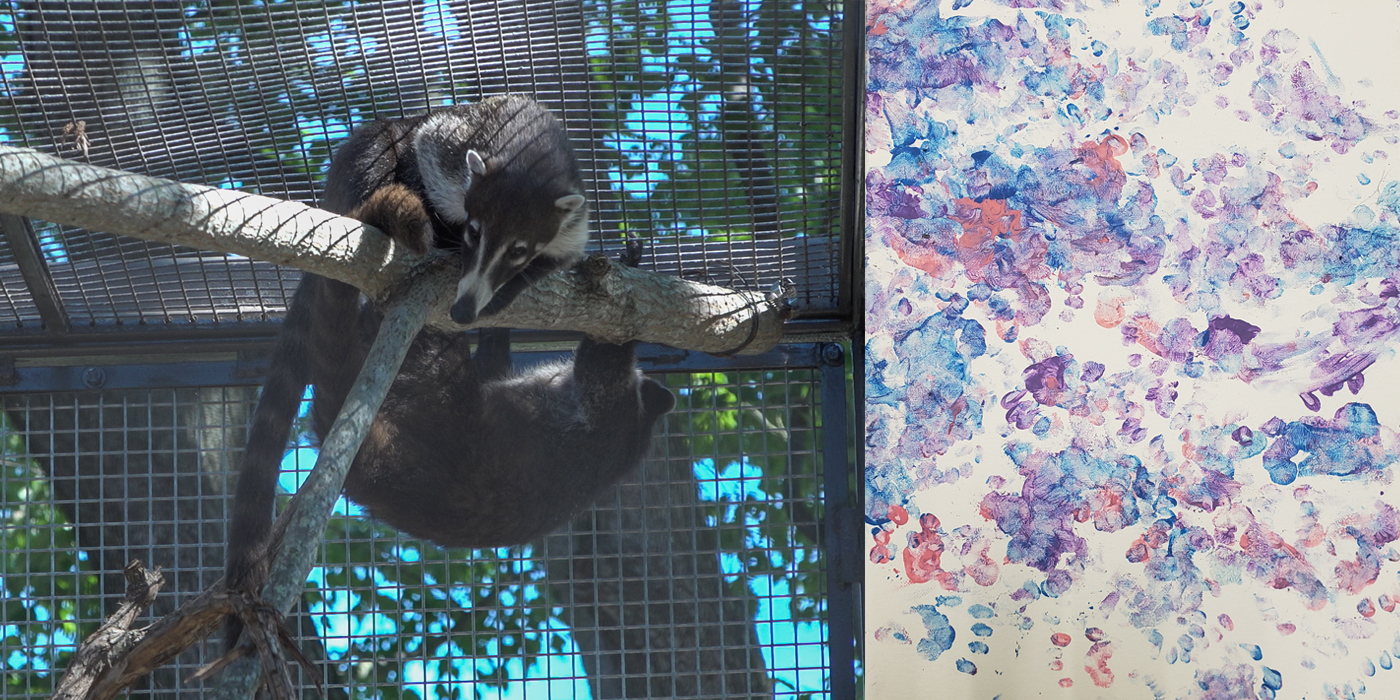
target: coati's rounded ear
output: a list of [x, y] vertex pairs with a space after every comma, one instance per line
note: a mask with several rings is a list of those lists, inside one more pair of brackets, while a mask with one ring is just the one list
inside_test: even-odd
[[487, 172], [486, 164], [480, 154], [475, 150], [469, 150], [467, 154], [467, 162], [470, 172], [477, 176], [484, 176]]
[[583, 195], [577, 194], [569, 194], [556, 199], [554, 204], [560, 210], [565, 213], [571, 213], [583, 206], [585, 199]]
[[671, 391], [659, 383], [649, 378], [643, 378], [640, 390], [643, 403], [643, 412], [652, 417], [658, 417], [670, 412], [675, 406], [676, 400]]

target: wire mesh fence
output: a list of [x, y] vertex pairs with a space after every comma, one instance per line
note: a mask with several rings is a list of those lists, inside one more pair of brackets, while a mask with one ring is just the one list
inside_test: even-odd
[[[400, 535], [359, 515], [354, 504], [339, 503], [292, 626], [333, 698], [454, 698], [821, 697], [829, 695], [828, 642], [820, 374], [813, 369], [664, 375], [680, 402], [658, 435], [653, 457], [564, 530], [527, 546], [496, 550], [445, 550]], [[0, 598], [5, 613], [0, 635], [0, 698], [46, 697], [77, 643], [122, 596], [122, 568], [132, 557], [162, 567], [167, 583], [151, 615], [163, 615], [221, 576], [227, 498], [255, 392], [250, 386], [14, 395], [5, 397], [0, 513], [4, 522]], [[178, 682], [218, 654], [213, 640], [153, 675], [141, 697], [201, 697], [208, 689]], [[315, 459], [304, 436], [284, 460], [283, 487], [294, 490]]]
[[[831, 314], [838, 303], [840, 259], [842, 12], [833, 0], [757, 3], [735, 0], [398, 0], [383, 2], [112, 1], [0, 1], [0, 139], [105, 166], [314, 203], [333, 147], [364, 119], [399, 117], [507, 91], [530, 92], [561, 115], [581, 156], [594, 210], [595, 245], [601, 250], [619, 245], [628, 234], [649, 238], [652, 253], [644, 264], [658, 271], [735, 287], [760, 288], [790, 282], [801, 313]], [[115, 238], [105, 233], [50, 226], [37, 240], [74, 329], [122, 324], [255, 319], [282, 313], [292, 284], [255, 262]], [[39, 330], [31, 302], [8, 284], [1, 288], [0, 325], [13, 331]], [[8, 242], [0, 245], [0, 278], [4, 273]], [[202, 292], [225, 286], [232, 294]]]

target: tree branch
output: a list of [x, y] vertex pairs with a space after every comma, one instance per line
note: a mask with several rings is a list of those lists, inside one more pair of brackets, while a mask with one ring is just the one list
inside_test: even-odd
[[[0, 144], [0, 211], [83, 228], [201, 249], [242, 255], [294, 267], [349, 283], [382, 301], [411, 270], [423, 265], [453, 266], [442, 253], [427, 261], [393, 244], [377, 230], [351, 219], [300, 204], [237, 191], [187, 184], [69, 161], [29, 149]], [[506, 311], [471, 325], [586, 332], [602, 340], [616, 343], [634, 339], [704, 352], [758, 354], [778, 343], [789, 307], [777, 293], [737, 291], [611, 264], [596, 257], [584, 263], [595, 268], [583, 275], [578, 269], [548, 278], [520, 295]], [[447, 316], [455, 287], [454, 276], [442, 276], [428, 322], [439, 328], [462, 329]]]

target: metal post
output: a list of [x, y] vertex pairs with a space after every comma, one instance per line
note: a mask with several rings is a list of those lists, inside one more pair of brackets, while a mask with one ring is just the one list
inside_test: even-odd
[[827, 611], [830, 687], [832, 700], [855, 700], [855, 600], [860, 594], [858, 561], [853, 516], [855, 512], [850, 499], [848, 450], [849, 434], [844, 350], [840, 344], [832, 343], [818, 346], [821, 360], [822, 459], [826, 509]]

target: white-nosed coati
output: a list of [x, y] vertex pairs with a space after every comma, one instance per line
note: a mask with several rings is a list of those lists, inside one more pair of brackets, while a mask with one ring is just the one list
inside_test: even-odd
[[[632, 346], [582, 340], [573, 359], [511, 376], [508, 334], [486, 331], [474, 360], [465, 334], [423, 329], [414, 342], [348, 474], [344, 493], [378, 519], [411, 535], [451, 547], [496, 547], [526, 542], [555, 529], [640, 462], [648, 448], [655, 421], [675, 406], [671, 392], [638, 372]], [[323, 207], [369, 223], [418, 252], [433, 247], [459, 251], [464, 270], [451, 316], [461, 323], [501, 310], [530, 283], [581, 258], [587, 241], [587, 215], [578, 166], [560, 123], [529, 97], [505, 96], [409, 119], [379, 121], [359, 127], [338, 150], [328, 173]], [[323, 439], [357, 376], [378, 325], [378, 312], [360, 304], [358, 289], [308, 273], [298, 287], [270, 360], [269, 374], [253, 418], [235, 496], [226, 564], [227, 587], [257, 593], [266, 578], [274, 500], [281, 461], [305, 385], [314, 385], [313, 422], [318, 439]], [[226, 643], [236, 645], [242, 626], [231, 618]]]

